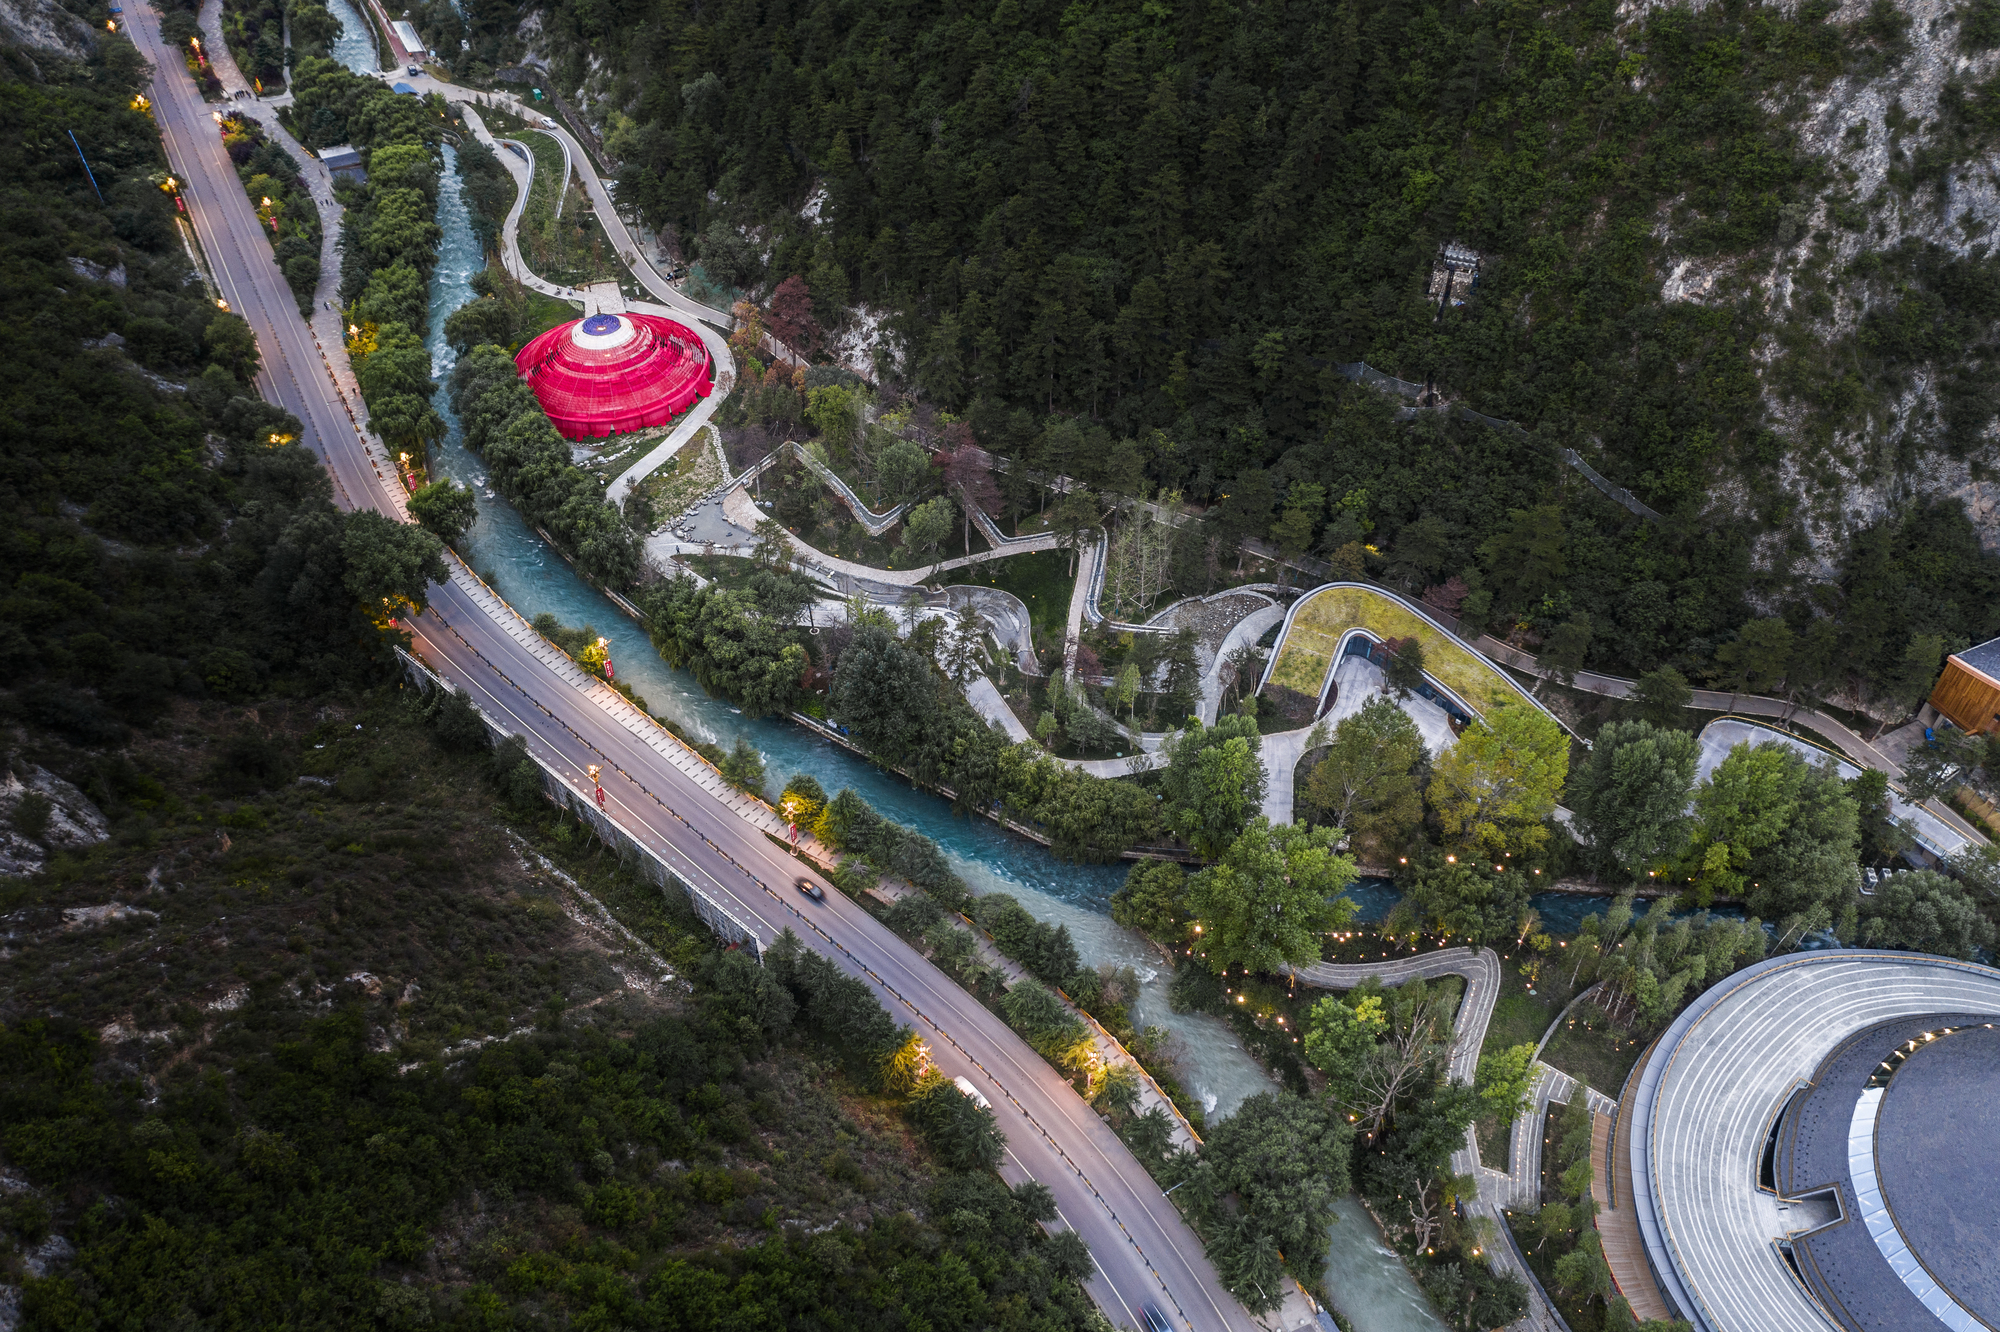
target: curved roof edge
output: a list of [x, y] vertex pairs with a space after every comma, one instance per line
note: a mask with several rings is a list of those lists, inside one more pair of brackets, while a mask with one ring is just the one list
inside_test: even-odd
[[[1387, 589], [1372, 584], [1350, 581], [1334, 581], [1318, 585], [1300, 595], [1288, 610], [1259, 683], [1260, 689], [1267, 683], [1298, 614], [1315, 597], [1323, 592], [1342, 589], [1352, 589], [1379, 596], [1416, 616], [1462, 649], [1508, 687], [1518, 698], [1551, 718], [1567, 733], [1575, 735], [1574, 730], [1476, 647], [1442, 625], [1419, 603]], [[1476, 719], [1483, 715], [1454, 692], [1446, 689]], [[1351, 625], [1340, 640], [1343, 645], [1348, 634], [1360, 628]], [[1321, 690], [1323, 697], [1326, 682], [1323, 676]], [[1433, 683], [1443, 687], [1432, 675]]]
[[1682, 1275], [1662, 1227], [1653, 1188], [1652, 1153], [1652, 1125], [1654, 1102], [1669, 1065], [1694, 1028], [1723, 1000], [1777, 972], [1791, 968], [1857, 960], [1894, 961], [2000, 979], [2000, 969], [1940, 956], [1895, 950], [1837, 949], [1770, 957], [1725, 977], [1703, 993], [1671, 1023], [1656, 1043], [1642, 1071], [1634, 1103], [1630, 1142], [1633, 1204], [1649, 1264], [1662, 1291], [1696, 1327], [1707, 1332], [1736, 1332], [1716, 1324]]

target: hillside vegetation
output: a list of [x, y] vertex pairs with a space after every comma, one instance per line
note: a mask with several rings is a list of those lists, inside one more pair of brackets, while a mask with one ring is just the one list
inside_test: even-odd
[[[709, 278], [769, 298], [772, 329], [810, 349], [880, 326], [868, 364], [885, 385], [970, 419], [983, 445], [1116, 492], [1178, 491], [1204, 507], [1212, 535], [1265, 537], [1419, 589], [1462, 579], [1451, 608], [1534, 641], [1566, 623], [1586, 627], [1592, 663], [1633, 675], [1671, 661], [1692, 677], [1730, 678], [1726, 648], [1749, 621], [1778, 618], [1801, 640], [1816, 619], [1839, 626], [1809, 651], [1783, 652], [1768, 682], [1892, 714], [1905, 706], [1904, 663], [1916, 638], [1950, 648], [1996, 632], [1993, 565], [1954, 486], [1986, 474], [1995, 406], [1986, 351], [2000, 308], [1981, 215], [1955, 231], [1936, 222], [1985, 134], [1984, 29], [1917, 31], [1894, 3], [1669, 7], [1344, 4], [923, 4], [892, 9], [840, 0], [771, 6], [627, 2], [543, 5], [536, 36], [622, 163], [620, 193], [700, 260]], [[1525, 431], [1499, 430], [1349, 382], [1336, 367], [1361, 360]], [[1611, 503], [1557, 456], [1569, 448], [1665, 516], [1652, 524]], [[1444, 242], [1482, 255], [1476, 284], [1429, 290]], [[1942, 119], [1919, 123], [1893, 99], [1898, 80], [1924, 84]]]
[[[789, 1325], [1099, 1329], [1079, 1282], [1090, 1257], [1075, 1235], [1051, 1236], [1048, 1192], [1000, 1182], [993, 1119], [909, 1057], [913, 1042], [863, 986], [789, 939], [758, 961], [721, 947], [675, 895], [634, 877], [546, 801], [518, 742], [495, 749], [464, 699], [406, 688], [393, 649], [409, 642], [383, 609], [407, 616], [445, 569], [436, 537], [371, 513], [341, 513], [296, 421], [255, 397], [256, 345], [243, 321], [215, 308], [177, 237], [172, 187], [128, 44], [107, 39], [86, 64], [42, 63], [0, 85], [11, 131], [0, 148], [0, 337], [10, 365], [0, 419], [0, 830], [12, 877], [0, 879], [0, 1310], [10, 1327], [767, 1327]], [[392, 244], [387, 187], [360, 201], [376, 278], [428, 256], [420, 226]], [[308, 63], [299, 80], [338, 112], [339, 79]], [[400, 188], [422, 196], [428, 157], [403, 147]], [[402, 278], [360, 289], [392, 315], [409, 292]]]

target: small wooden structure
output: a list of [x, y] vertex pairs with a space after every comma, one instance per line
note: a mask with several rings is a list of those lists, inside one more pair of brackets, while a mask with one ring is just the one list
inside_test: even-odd
[[1994, 639], [1948, 657], [1944, 669], [1929, 698], [1929, 706], [1969, 735], [2000, 728], [2000, 639]]

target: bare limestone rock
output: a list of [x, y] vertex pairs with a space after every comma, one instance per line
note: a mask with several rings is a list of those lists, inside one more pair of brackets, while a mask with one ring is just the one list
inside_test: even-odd
[[[75, 786], [39, 767], [30, 766], [20, 773], [8, 771], [0, 775], [0, 876], [38, 874], [52, 853], [61, 850], [81, 850], [109, 839], [109, 825], [104, 813]], [[45, 820], [36, 815], [37, 802], [28, 801], [34, 795], [48, 802]]]

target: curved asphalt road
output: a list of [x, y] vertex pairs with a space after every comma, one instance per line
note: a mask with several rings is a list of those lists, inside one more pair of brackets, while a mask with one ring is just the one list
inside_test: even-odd
[[[524, 735], [536, 756], [587, 791], [586, 764], [604, 765], [607, 811], [626, 831], [725, 904], [767, 943], [785, 927], [872, 985], [896, 1015], [926, 1036], [943, 1071], [973, 1077], [991, 1098], [1008, 1145], [1007, 1175], [1036, 1178], [1052, 1189], [1064, 1221], [1088, 1241], [1098, 1269], [1088, 1289], [1115, 1322], [1138, 1328], [1144, 1303], [1157, 1304], [1182, 1328], [1249, 1331], [1258, 1326], [1220, 1284], [1192, 1232], [1107, 1125], [1010, 1029], [854, 904], [834, 893], [823, 906], [810, 903], [789, 888], [799, 864], [726, 806], [696, 775], [705, 769], [635, 710], [613, 711], [608, 690], [585, 690], [542, 653], [537, 640], [460, 566], [449, 583], [433, 587], [430, 610], [411, 627], [419, 653], [505, 727]], [[328, 462], [341, 503], [406, 517], [401, 487], [383, 449], [360, 432], [286, 286], [201, 100], [159, 37], [157, 17], [144, 5], [127, 12], [132, 38], [157, 71], [154, 112], [196, 230], [224, 297], [255, 329], [264, 358], [258, 388], [300, 418], [308, 442]]]

